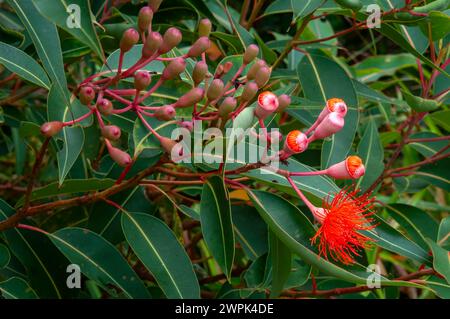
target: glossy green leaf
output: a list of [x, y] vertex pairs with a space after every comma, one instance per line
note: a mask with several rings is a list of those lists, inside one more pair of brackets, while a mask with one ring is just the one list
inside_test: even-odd
[[29, 285], [26, 281], [18, 277], [12, 277], [7, 280], [0, 283], [0, 294], [3, 298], [8, 299], [38, 299], [38, 297], [33, 289]]
[[420, 177], [426, 180], [432, 184], [445, 190], [450, 192], [450, 171], [448, 168], [450, 164], [450, 158], [446, 158], [439, 161], [421, 167], [415, 174], [415, 175]]
[[11, 71], [15, 73], [24, 79], [44, 88], [50, 89], [50, 82], [45, 72], [42, 68], [34, 59], [24, 52], [12, 46], [2, 42], [0, 42], [0, 64], [2, 64]]
[[450, 284], [450, 252], [447, 250], [441, 247], [435, 242], [427, 237], [427, 241], [432, 252], [433, 256], [433, 268], [440, 274], [445, 277], [446, 281]]
[[304, 17], [312, 13], [321, 6], [324, 2], [323, 0], [309, 0], [305, 3], [301, 1], [291, 0], [290, 0], [291, 4], [291, 8], [293, 13], [293, 21], [295, 21]]
[[441, 222], [438, 233], [437, 241], [439, 245], [446, 249], [450, 249], [450, 217], [445, 217]]
[[[424, 141], [412, 142], [408, 144], [411, 147], [424, 156], [427, 157], [433, 156], [435, 154], [444, 147], [448, 145], [448, 140], [444, 140], [440, 141]], [[419, 132], [410, 135], [411, 140], [415, 139], [428, 138], [436, 138], [440, 136], [431, 132]]]
[[197, 279], [193, 270], [192, 265], [184, 249], [177, 240], [174, 233], [160, 220], [152, 216], [145, 214], [122, 212], [122, 228], [127, 241], [142, 262], [155, 278], [158, 284], [168, 298], [200, 298], [200, 290]]
[[5, 245], [1, 244], [0, 245], [0, 269], [4, 268], [5, 267], [9, 264], [11, 256], [9, 251], [7, 247]]
[[279, 296], [285, 285], [289, 277], [291, 269], [291, 253], [289, 249], [277, 236], [270, 232], [269, 235], [270, 254], [272, 269], [272, 287], [270, 296], [273, 298]]
[[205, 240], [208, 247], [228, 279], [230, 279], [235, 252], [235, 240], [232, 221], [230, 202], [229, 195], [221, 177], [217, 176], [213, 176], [205, 181], [201, 199], [202, 197], [200, 212], [202, 231]]
[[422, 31], [427, 37], [430, 33], [432, 41], [437, 41], [447, 36], [450, 32], [450, 19], [449, 14], [448, 16], [449, 11], [443, 12], [435, 11], [431, 11], [428, 15], [426, 22], [422, 22], [420, 25]]
[[59, 179], [59, 184], [63, 183], [67, 175], [77, 159], [81, 152], [83, 148], [84, 142], [84, 132], [82, 128], [78, 126], [73, 127], [65, 127], [63, 130], [64, 140], [63, 138], [64, 144], [61, 150], [57, 154], [58, 165]]
[[437, 125], [443, 128], [448, 131], [450, 131], [450, 110], [444, 110], [442, 111], [434, 112], [428, 115], [428, 117], [432, 119]]

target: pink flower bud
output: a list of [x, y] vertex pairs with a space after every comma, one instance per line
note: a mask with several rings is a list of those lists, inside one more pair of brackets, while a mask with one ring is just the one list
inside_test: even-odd
[[330, 136], [338, 132], [343, 128], [345, 123], [344, 118], [337, 113], [333, 112], [327, 115], [314, 131], [314, 132], [310, 139], [310, 142], [318, 139], [322, 139]]
[[171, 154], [171, 152], [173, 148], [177, 143], [177, 142], [169, 138], [162, 136], [160, 136], [159, 140], [161, 145], [163, 149], [167, 154]]
[[233, 63], [230, 61], [228, 61], [224, 63], [223, 66], [223, 74], [225, 74], [229, 72], [233, 66]]
[[97, 108], [101, 114], [105, 115], [105, 116], [109, 115], [113, 113], [113, 107], [112, 102], [107, 99], [103, 98], [99, 100], [97, 104]]
[[211, 44], [211, 43], [208, 37], [199, 37], [201, 38], [197, 39], [190, 49], [187, 54], [190, 57], [195, 57], [199, 56], [204, 52], [210, 48]]
[[143, 70], [136, 72], [134, 78], [134, 85], [137, 91], [141, 91], [146, 89], [150, 83], [151, 81], [151, 76], [149, 72], [144, 70]]
[[132, 160], [129, 154], [119, 149], [112, 146], [109, 146], [108, 149], [110, 156], [119, 166], [125, 167], [131, 164], [132, 162]]
[[244, 87], [241, 97], [241, 101], [243, 102], [247, 102], [253, 99], [256, 94], [258, 91], [258, 87], [256, 83], [254, 82], [247, 82], [245, 86]]
[[269, 67], [261, 67], [256, 73], [255, 77], [255, 81], [259, 88], [262, 88], [268, 81], [270, 77], [271, 73], [271, 71]]
[[139, 40], [139, 34], [135, 29], [131, 28], [124, 32], [120, 42], [120, 50], [123, 52], [128, 52]]
[[51, 137], [55, 135], [61, 131], [64, 126], [63, 122], [57, 121], [53, 121], [51, 122], [47, 122], [42, 125], [40, 129], [41, 134], [45, 136], [46, 137]]
[[157, 119], [160, 121], [168, 121], [173, 119], [176, 115], [176, 111], [174, 107], [170, 105], [166, 105], [168, 106], [163, 106], [157, 109], [154, 114], [156, 119]]
[[234, 110], [237, 104], [236, 99], [233, 97], [226, 97], [222, 102], [219, 107], [218, 112], [219, 116], [223, 118], [227, 118], [230, 113]]
[[150, 0], [148, 1], [148, 5], [152, 10], [153, 12], [157, 12], [163, 0]]
[[179, 98], [177, 102], [174, 105], [174, 107], [180, 107], [178, 108], [188, 107], [193, 105], [201, 101], [204, 95], [204, 88], [195, 87]]
[[141, 8], [138, 15], [138, 27], [141, 32], [145, 32], [147, 30], [151, 23], [153, 18], [153, 13], [152, 9], [148, 6], [145, 6]]
[[307, 149], [309, 142], [308, 144], [308, 139], [306, 135], [300, 131], [299, 130], [295, 130], [290, 132], [289, 132], [287, 136], [286, 137], [285, 144], [283, 149], [286, 157], [287, 156], [303, 152]]
[[357, 179], [365, 174], [365, 168], [361, 159], [357, 156], [349, 156], [343, 161], [333, 165], [329, 167], [326, 171], [328, 175], [334, 178], [339, 179]]
[[224, 88], [224, 84], [222, 80], [220, 79], [214, 79], [211, 83], [207, 91], [207, 97], [210, 101], [214, 100], [220, 96]]
[[279, 104], [277, 96], [273, 93], [269, 91], [266, 91], [261, 93], [258, 97], [258, 101], [257, 105], [255, 109], [255, 114], [259, 119], [263, 119], [274, 112], [278, 107]]
[[195, 66], [193, 71], [192, 76], [195, 86], [198, 86], [204, 79], [208, 71], [208, 67], [206, 63], [202, 61], [198, 62], [197, 62]]
[[208, 19], [203, 19], [201, 20], [200, 20], [198, 28], [198, 33], [200, 37], [209, 37], [212, 27], [211, 21]]
[[142, 49], [142, 55], [144, 58], [148, 58], [152, 56], [160, 47], [163, 41], [161, 34], [157, 32], [152, 32], [148, 34], [148, 35]]
[[319, 122], [321, 122], [325, 117], [327, 115], [332, 112], [336, 112], [337, 113], [342, 117], [346, 116], [347, 110], [347, 106], [345, 102], [341, 99], [337, 98], [332, 98], [327, 100], [325, 108], [321, 111], [317, 120]]
[[120, 128], [114, 125], [105, 125], [101, 130], [102, 136], [110, 140], [117, 140], [119, 139], [121, 135], [121, 131]]
[[171, 27], [165, 32], [163, 38], [163, 42], [158, 51], [162, 54], [166, 53], [173, 49], [175, 47], [181, 42], [182, 38], [182, 33], [177, 28], [173, 27]]
[[191, 132], [193, 131], [194, 127], [194, 125], [192, 121], [182, 121], [179, 125], [184, 128]]
[[260, 59], [261, 60], [257, 60], [250, 68], [246, 76], [248, 80], [252, 80], [255, 79], [256, 74], [259, 70], [260, 68], [268, 66], [267, 65], [265, 61]]
[[253, 61], [257, 56], [259, 52], [259, 48], [257, 45], [253, 44], [252, 44], [247, 47], [243, 56], [243, 64], [246, 65]]
[[279, 104], [277, 111], [277, 113], [281, 113], [290, 105], [291, 101], [291, 97], [285, 94], [281, 94], [283, 95], [278, 96], [278, 100]]
[[94, 89], [90, 86], [84, 86], [80, 89], [79, 96], [80, 102], [85, 105], [89, 105], [94, 99], [95, 97], [95, 93]]
[[184, 59], [182, 58], [178, 58], [173, 60], [169, 63], [169, 64], [164, 70], [162, 74], [162, 79], [164, 80], [168, 80], [172, 79], [176, 77], [184, 71], [186, 67], [186, 63]]

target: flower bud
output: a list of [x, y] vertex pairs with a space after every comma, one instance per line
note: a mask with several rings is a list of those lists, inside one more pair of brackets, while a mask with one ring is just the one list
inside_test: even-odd
[[223, 66], [223, 71], [222, 69], [223, 74], [225, 74], [229, 72], [233, 66], [233, 63], [230, 61], [228, 61], [224, 63]]
[[277, 111], [279, 113], [281, 113], [290, 105], [291, 101], [291, 97], [285, 94], [281, 94], [283, 95], [278, 96], [278, 100], [279, 104]]
[[198, 33], [200, 37], [209, 37], [212, 27], [211, 21], [208, 19], [203, 19], [201, 20], [200, 20], [198, 28]]
[[326, 171], [328, 175], [334, 178], [339, 179], [357, 179], [365, 174], [365, 168], [361, 159], [357, 156], [349, 156], [343, 161], [333, 165], [329, 167]]
[[258, 101], [257, 105], [255, 109], [255, 114], [259, 119], [263, 119], [274, 112], [278, 107], [279, 104], [277, 96], [273, 93], [269, 91], [266, 91], [261, 93], [258, 97]]
[[171, 120], [175, 117], [176, 113], [176, 111], [174, 107], [170, 105], [166, 105], [168, 106], [163, 106], [157, 109], [154, 114], [155, 118], [160, 121], [167, 121]]
[[124, 32], [120, 42], [120, 50], [123, 52], [128, 52], [139, 40], [139, 34], [135, 29], [131, 28], [129, 29], [128, 29]]
[[57, 134], [61, 131], [64, 126], [63, 122], [57, 121], [53, 121], [51, 122], [47, 122], [42, 125], [40, 129], [41, 134], [45, 136], [46, 137], [51, 137]]
[[163, 35], [163, 40], [162, 44], [159, 49], [159, 52], [162, 54], [169, 52], [171, 50], [181, 42], [182, 38], [182, 34], [177, 28], [173, 27], [169, 28]]
[[226, 97], [222, 102], [219, 107], [218, 112], [219, 116], [223, 118], [227, 118], [230, 113], [234, 110], [237, 104], [236, 99], [233, 97]]
[[93, 88], [89, 86], [84, 86], [80, 89], [79, 96], [80, 102], [85, 105], [88, 105], [94, 100], [95, 96], [95, 92]]
[[311, 136], [310, 141], [321, 139], [328, 137], [340, 131], [344, 126], [345, 122], [344, 123], [344, 118], [340, 116], [335, 112], [331, 112], [333, 113], [329, 113], [317, 127], [314, 131], [313, 135]]
[[177, 102], [174, 105], [174, 107], [181, 107], [179, 108], [187, 107], [191, 106], [201, 101], [204, 95], [204, 88], [195, 87], [179, 98]]
[[253, 44], [252, 44], [247, 47], [243, 56], [243, 64], [246, 65], [253, 61], [257, 56], [259, 52], [259, 48], [257, 45]]
[[142, 49], [142, 55], [144, 58], [148, 58], [152, 56], [160, 47], [163, 41], [161, 34], [157, 32], [152, 32], [148, 34], [148, 35]]
[[184, 128], [191, 132], [193, 131], [194, 127], [194, 125], [192, 121], [182, 121], [179, 125]]
[[200, 37], [200, 38], [196, 40], [196, 41], [189, 50], [187, 54], [190, 57], [195, 57], [199, 56], [206, 51], [210, 47], [211, 43], [208, 37]]
[[157, 12], [162, 2], [162, 0], [150, 0], [148, 1], [148, 5], [152, 10], [153, 12]]
[[134, 78], [134, 85], [137, 91], [141, 91], [146, 89], [150, 83], [151, 81], [151, 76], [149, 72], [144, 70], [143, 70], [136, 72]]
[[256, 73], [255, 77], [255, 81], [259, 88], [262, 88], [268, 81], [270, 77], [271, 73], [271, 71], [269, 67], [265, 66], [263, 67], [261, 67]]
[[203, 81], [208, 71], [208, 67], [206, 63], [202, 61], [198, 62], [197, 62], [195, 66], [193, 71], [192, 76], [195, 86], [196, 86]]
[[[183, 153], [183, 148], [181, 148], [176, 147], [179, 146], [177, 142], [176, 141], [166, 137], [162, 136], [161, 135], [159, 139], [161, 146], [165, 152], [166, 153], [170, 155], [172, 160], [177, 160]], [[172, 153], [176, 152], [176, 154]]]
[[247, 82], [245, 86], [244, 87], [241, 97], [241, 101], [243, 102], [247, 102], [253, 99], [256, 94], [258, 91], [258, 87], [256, 83], [254, 82]]
[[149, 27], [152, 21], [153, 17], [153, 13], [152, 9], [149, 6], [145, 6], [141, 8], [138, 15], [138, 27], [141, 32], [145, 32]]
[[211, 83], [207, 91], [207, 97], [209, 101], [212, 101], [218, 98], [221, 94], [224, 88], [224, 84], [222, 80], [220, 79], [214, 79]]
[[117, 140], [119, 139], [121, 135], [121, 131], [120, 128], [114, 125], [105, 125], [101, 130], [102, 136], [110, 140]]
[[178, 58], [173, 60], [169, 63], [169, 64], [164, 70], [162, 74], [162, 79], [164, 80], [168, 80], [172, 79], [176, 77], [184, 71], [186, 67], [186, 63], [184, 59], [182, 58]]
[[102, 98], [97, 104], [97, 108], [101, 114], [106, 115], [104, 116], [111, 115], [113, 112], [113, 107], [112, 103], [108, 99]]
[[108, 149], [110, 156], [119, 166], [125, 167], [131, 164], [132, 162], [132, 160], [129, 154], [119, 149], [112, 146], [111, 145]]
[[299, 153], [303, 152], [307, 149], [308, 145], [308, 139], [306, 135], [300, 131], [299, 130], [296, 130], [289, 132], [287, 136], [286, 137], [285, 144], [283, 149], [285, 153], [285, 155], [290, 156], [290, 155]]
[[342, 117], [346, 116], [347, 110], [347, 106], [345, 102], [341, 99], [337, 98], [332, 98], [327, 100], [325, 108], [322, 110], [318, 117], [317, 122], [321, 122], [326, 116], [332, 112], [335, 112]]
[[266, 67], [267, 65], [265, 61], [260, 59], [261, 60], [257, 60], [250, 68], [246, 76], [248, 80], [252, 80], [255, 78], [256, 74], [259, 70], [262, 67]]

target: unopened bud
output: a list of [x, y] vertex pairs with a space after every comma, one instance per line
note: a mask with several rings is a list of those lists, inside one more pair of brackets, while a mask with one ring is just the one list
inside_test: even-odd
[[186, 67], [186, 63], [184, 59], [182, 58], [178, 58], [173, 60], [169, 63], [169, 64], [164, 70], [162, 74], [162, 79], [164, 80], [168, 80], [172, 79], [176, 77], [184, 71]]
[[162, 2], [162, 0], [150, 0], [148, 1], [148, 5], [152, 10], [153, 12], [157, 12]]
[[201, 38], [197, 39], [190, 49], [187, 54], [190, 57], [195, 57], [199, 56], [211, 47], [211, 43], [208, 37], [199, 37]]
[[260, 68], [268, 66], [267, 65], [265, 61], [260, 59], [261, 60], [257, 60], [250, 68], [246, 76], [248, 80], [253, 80], [255, 77]]
[[155, 118], [160, 121], [167, 121], [171, 120], [175, 117], [176, 113], [176, 111], [174, 107], [170, 105], [166, 105], [168, 106], [163, 106], [157, 109], [154, 114]]
[[42, 125], [40, 129], [41, 134], [45, 136], [46, 137], [51, 137], [55, 135], [61, 131], [64, 126], [63, 122], [57, 121], [53, 121], [51, 122], [47, 122]]
[[245, 86], [244, 87], [241, 97], [241, 101], [243, 102], [247, 102], [253, 99], [258, 91], [258, 87], [256, 83], [252, 81], [251, 82], [247, 82]]
[[119, 139], [121, 135], [121, 131], [120, 128], [114, 125], [105, 125], [101, 130], [102, 136], [110, 140], [117, 140]]
[[279, 113], [281, 113], [290, 105], [291, 101], [291, 97], [285, 94], [281, 94], [283, 95], [278, 96], [278, 100], [279, 104], [277, 111]]
[[182, 38], [182, 33], [177, 28], [173, 27], [169, 28], [163, 35], [163, 42], [159, 49], [159, 52], [163, 54], [168, 52], [171, 50], [181, 42]]
[[219, 116], [223, 118], [227, 118], [230, 113], [234, 110], [237, 104], [236, 99], [233, 97], [226, 97], [222, 102], [219, 107], [218, 112]]
[[160, 47], [162, 45], [163, 39], [160, 33], [156, 32], [152, 32], [148, 34], [148, 35], [142, 49], [142, 55], [144, 58], [148, 58], [152, 56]]
[[233, 66], [233, 63], [230, 61], [228, 61], [224, 63], [223, 66], [223, 73], [225, 74], [229, 72]]
[[110, 156], [119, 166], [125, 167], [131, 164], [132, 162], [132, 160], [129, 154], [119, 149], [112, 146], [111, 145], [108, 149]]
[[265, 118], [272, 113], [277, 109], [279, 104], [277, 96], [273, 93], [269, 91], [266, 91], [261, 93], [258, 97], [258, 101], [257, 105], [255, 109], [255, 114], [259, 119], [263, 119]]
[[178, 99], [174, 106], [182, 108], [191, 106], [201, 101], [204, 95], [204, 90], [203, 88], [195, 87], [185, 94]]
[[120, 50], [123, 52], [128, 52], [139, 40], [139, 34], [135, 29], [131, 28], [124, 32], [120, 42]]
[[255, 81], [259, 88], [261, 88], [265, 86], [268, 81], [270, 77], [271, 73], [271, 71], [269, 67], [261, 67], [256, 73], [255, 77]]
[[93, 88], [89, 86], [84, 86], [80, 89], [79, 96], [80, 102], [85, 105], [88, 105], [94, 100], [95, 96], [95, 92]]
[[200, 20], [198, 28], [198, 33], [200, 37], [209, 37], [212, 27], [211, 21], [208, 19], [203, 19], [201, 20]]
[[195, 86], [196, 86], [203, 81], [208, 71], [208, 67], [206, 63], [202, 61], [198, 62], [197, 62], [195, 66], [193, 71], [192, 76]]
[[357, 156], [348, 156], [345, 160], [331, 166], [326, 170], [327, 174], [332, 177], [338, 179], [355, 179], [360, 177], [365, 174], [365, 168], [361, 159]]
[[328, 137], [338, 132], [343, 128], [345, 123], [343, 118], [339, 114], [335, 112], [331, 112], [324, 118], [322, 122], [318, 125], [310, 139], [310, 141], [321, 139]]
[[138, 27], [141, 32], [145, 32], [149, 27], [152, 21], [153, 17], [153, 13], [152, 9], [149, 6], [145, 6], [141, 8], [138, 15]]
[[243, 64], [246, 65], [253, 61], [257, 56], [259, 52], [259, 47], [256, 45], [252, 44], [247, 47], [243, 56]]
[[97, 104], [97, 108], [101, 114], [106, 115], [111, 115], [113, 112], [113, 107], [112, 103], [108, 99], [102, 98]]
[[321, 122], [327, 115], [333, 112], [336, 112], [339, 116], [343, 117], [346, 115], [347, 111], [347, 106], [345, 102], [342, 99], [338, 98], [331, 98], [327, 100], [326, 105], [319, 115], [317, 119], [317, 122]]
[[212, 101], [218, 98], [221, 94], [224, 88], [224, 84], [222, 80], [220, 79], [214, 79], [211, 83], [209, 87], [207, 92], [207, 96], [208, 100]]
[[293, 154], [304, 152], [307, 149], [308, 145], [308, 139], [306, 135], [300, 131], [299, 130], [295, 130], [290, 132], [289, 132], [286, 138], [283, 150], [284, 150], [285, 156], [289, 156]]
[[141, 91], [146, 89], [150, 83], [151, 81], [151, 76], [149, 72], [144, 70], [143, 70], [136, 72], [136, 73], [134, 77], [134, 85], [137, 91]]
[[184, 128], [191, 132], [193, 131], [194, 127], [194, 125], [192, 121], [182, 121], [179, 125]]
[[160, 136], [159, 140], [163, 149], [167, 154], [171, 154], [171, 152], [173, 148], [177, 143], [176, 141], [166, 137], [162, 136]]

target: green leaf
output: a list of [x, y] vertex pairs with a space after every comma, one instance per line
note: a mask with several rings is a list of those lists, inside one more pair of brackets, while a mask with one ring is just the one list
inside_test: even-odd
[[427, 237], [427, 241], [432, 252], [433, 256], [433, 268], [440, 274], [445, 277], [446, 281], [450, 284], [450, 252], [447, 250], [441, 247], [435, 242]]
[[145, 214], [122, 212], [122, 228], [127, 241], [130, 245], [138, 257], [155, 278], [158, 284], [168, 298], [200, 298], [200, 290], [198, 282], [191, 263], [184, 249], [177, 240], [175, 234], [160, 220], [152, 216]]
[[416, 96], [413, 95], [407, 92], [404, 91], [402, 92], [407, 103], [411, 108], [412, 109], [418, 112], [429, 112], [434, 110], [438, 108], [439, 107], [439, 103], [435, 100], [426, 99]]
[[[445, 140], [441, 141], [436, 141], [418, 142], [414, 142], [408, 143], [408, 145], [424, 156], [429, 157], [434, 155], [440, 150], [444, 147], [447, 146], [449, 142]], [[410, 135], [410, 139], [431, 138], [441, 137], [440, 136], [431, 132], [419, 132]]]
[[206, 243], [208, 247], [228, 279], [231, 279], [231, 273], [235, 252], [234, 248], [235, 244], [229, 195], [227, 190], [221, 177], [217, 176], [213, 176], [205, 181], [201, 198], [202, 198], [200, 212], [202, 231]]
[[434, 112], [428, 115], [427, 117], [431, 118], [437, 125], [443, 128], [448, 131], [450, 131], [450, 110], [444, 110], [442, 111]]
[[79, 265], [83, 274], [95, 281], [107, 289], [107, 285], [113, 285], [117, 287], [129, 298], [149, 298], [149, 294], [143, 283], [137, 276], [121, 254], [117, 251], [115, 247], [97, 234], [86, 229], [72, 227], [68, 227], [59, 230], [54, 233], [49, 233], [48, 236], [58, 249], [73, 263]]
[[287, 281], [290, 274], [291, 268], [291, 253], [288, 247], [271, 232], [269, 232], [270, 255], [272, 267], [272, 288], [270, 294], [271, 298], [277, 297], [282, 291]]
[[33, 289], [29, 285], [26, 281], [21, 278], [17, 277], [12, 277], [7, 280], [0, 283], [0, 291], [3, 298], [8, 299], [38, 299], [38, 297]]
[[296, 21], [312, 13], [320, 7], [325, 1], [323, 0], [309, 0], [305, 3], [301, 1], [291, 0], [290, 0], [291, 4], [291, 8], [293, 13], [293, 21]]
[[439, 245], [446, 249], [450, 249], [450, 217], [445, 217], [441, 222], [438, 233], [437, 241]]
[[42, 68], [34, 59], [24, 52], [14, 47], [0, 41], [0, 63], [2, 64], [11, 71], [15, 73], [24, 79], [44, 88], [50, 89], [50, 82], [45, 72]]
[[445, 190], [450, 192], [450, 170], [448, 169], [450, 164], [450, 158], [446, 158], [438, 161], [421, 167], [419, 171], [415, 172], [415, 175], [419, 176], [432, 184]]
[[445, 280], [445, 279], [437, 277], [438, 276], [432, 276], [430, 279], [426, 280], [426, 285], [430, 287], [436, 294], [438, 296], [443, 299], [447, 299], [446, 300], [450, 299], [450, 287]]
[[366, 170], [364, 175], [360, 178], [358, 180], [356, 184], [356, 188], [360, 188], [363, 192], [369, 188], [372, 184], [380, 175], [384, 169], [383, 158], [384, 160], [384, 150], [379, 136], [377, 127], [374, 120], [371, 118], [366, 128], [365, 132], [360, 141], [358, 148], [357, 153], [362, 159]]
[[420, 24], [421, 29], [424, 34], [428, 37], [429, 34], [431, 34], [431, 38], [433, 41], [437, 41], [447, 36], [450, 32], [450, 18], [448, 14], [450, 12], [447, 10], [446, 12], [432, 11], [428, 13], [427, 21]]
[[352, 81], [344, 70], [334, 61], [328, 58], [321, 56], [308, 54], [302, 59], [297, 68], [297, 72], [306, 98], [313, 101], [322, 102], [324, 107], [327, 100], [334, 97], [344, 99], [348, 107], [348, 111], [345, 118], [345, 125], [342, 130], [323, 143], [321, 164], [322, 168], [326, 168], [345, 159], [351, 147], [358, 124], [359, 114], [357, 108], [358, 103], [356, 93]]
[[49, 20], [65, 30], [83, 43], [88, 45], [101, 59], [105, 59], [100, 42], [91, 19], [91, 12], [90, 1], [86, 0], [56, 0], [34, 0], [34, 3], [41, 14]]
[[42, 16], [39, 13], [32, 0], [7, 0], [25, 26], [33, 41], [34, 45], [43, 65], [49, 76], [52, 82], [63, 95], [67, 102], [69, 99], [69, 94], [67, 88], [67, 84], [65, 75], [59, 36], [56, 27]]
[[59, 184], [61, 185], [80, 154], [83, 148], [84, 144], [84, 132], [82, 128], [78, 126], [72, 127], [65, 127], [63, 130], [64, 144], [61, 150], [57, 154], [58, 167], [59, 177]]
[[380, 91], [373, 89], [367, 85], [359, 81], [355, 80], [352, 80], [353, 84], [358, 95], [359, 96], [367, 99], [368, 100], [373, 102], [398, 104], [398, 102], [381, 93]]
[[7, 247], [5, 245], [1, 244], [0, 245], [0, 269], [4, 268], [5, 267], [9, 264], [11, 256], [9, 251]]

